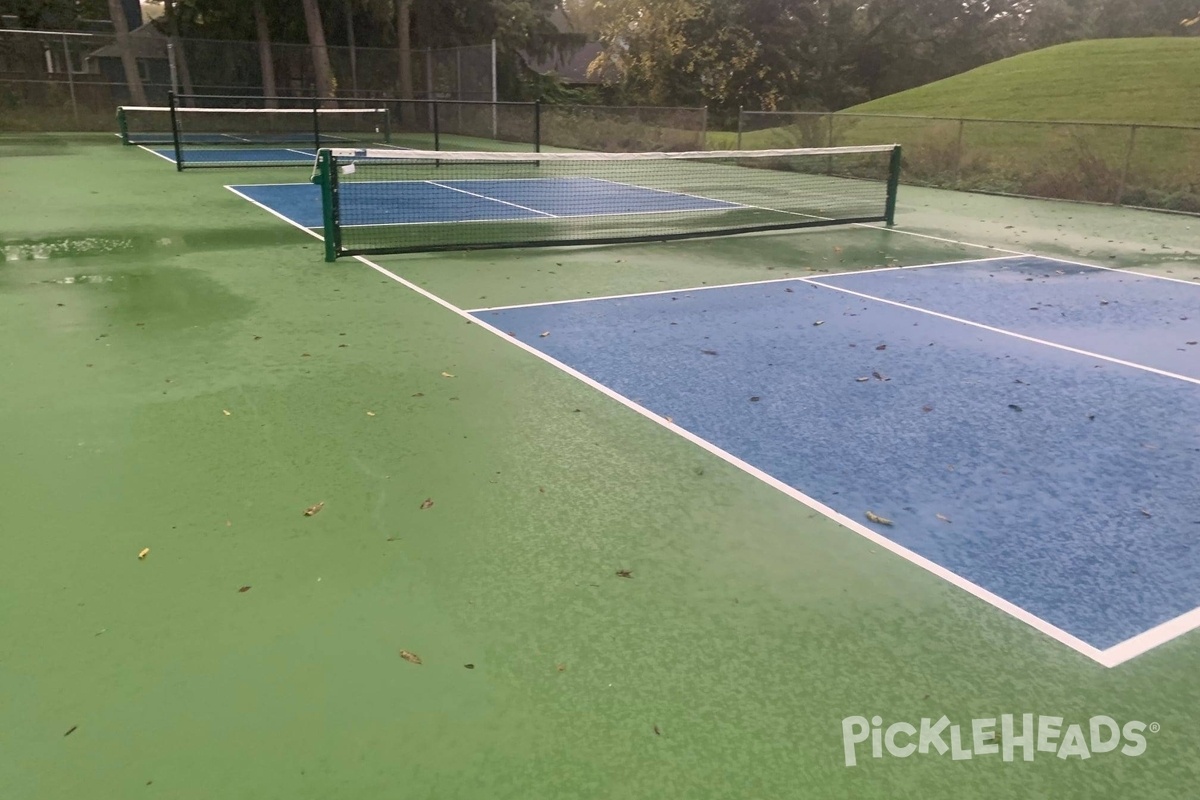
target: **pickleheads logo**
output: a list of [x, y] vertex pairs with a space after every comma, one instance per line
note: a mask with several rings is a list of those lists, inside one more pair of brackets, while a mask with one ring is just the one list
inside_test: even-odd
[[1004, 714], [999, 717], [972, 719], [966, 727], [953, 723], [944, 715], [938, 719], [924, 718], [916, 725], [903, 721], [892, 722], [885, 727], [882, 717], [849, 716], [843, 719], [841, 725], [846, 767], [856, 766], [868, 747], [872, 758], [880, 759], [887, 755], [903, 759], [914, 754], [949, 755], [955, 761], [998, 755], [1006, 762], [1014, 761], [1019, 750], [1021, 760], [1033, 762], [1037, 753], [1048, 753], [1065, 760], [1074, 757], [1084, 761], [1095, 755], [1118, 751], [1121, 755], [1133, 757], [1143, 754], [1147, 747], [1146, 733], [1157, 734], [1160, 728], [1159, 724], [1132, 720], [1120, 725], [1111, 717], [1103, 715], [1093, 716], [1085, 724], [1073, 723], [1064, 727], [1064, 717], [1028, 714], [1016, 715]]

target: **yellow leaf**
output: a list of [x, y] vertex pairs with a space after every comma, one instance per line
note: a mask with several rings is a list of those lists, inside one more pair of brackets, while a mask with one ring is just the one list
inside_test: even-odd
[[309, 517], [313, 516], [322, 510], [325, 503], [322, 501], [306, 509], [303, 513], [304, 516]]
[[138, 560], [144, 560], [149, 553], [151, 548], [143, 548], [138, 554]]
[[455, 375], [448, 372], [442, 371], [444, 372], [441, 372], [442, 377], [448, 378], [452, 378], [456, 377]]
[[888, 526], [892, 526], [894, 524], [891, 520], [878, 515], [869, 510], [865, 512], [866, 519], [874, 523]]

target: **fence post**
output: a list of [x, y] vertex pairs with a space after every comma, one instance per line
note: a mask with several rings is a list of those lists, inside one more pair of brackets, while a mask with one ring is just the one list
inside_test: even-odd
[[170, 86], [170, 88], [178, 97], [179, 92], [177, 62], [177, 55], [174, 42], [168, 40], [167, 47]]
[[434, 142], [434, 150], [440, 150], [440, 136], [439, 103], [435, 100], [431, 100], [430, 105], [432, 117], [432, 123]]
[[958, 119], [957, 144], [956, 142], [954, 173], [953, 186], [957, 189], [961, 183], [961, 170], [963, 154], [965, 119]]
[[493, 139], [498, 138], [498, 119], [497, 112], [498, 94], [497, 71], [497, 43], [494, 37], [491, 41], [491, 78], [492, 120]]
[[828, 118], [827, 147], [834, 147], [835, 133], [835, 126], [834, 124], [835, 120], [834, 113], [830, 111]]
[[178, 119], [176, 94], [172, 91], [168, 91], [168, 101], [172, 131], [173, 146], [177, 171], [182, 171], [184, 167], [181, 140], [181, 127]]
[[312, 100], [313, 126], [314, 140], [314, 149], [319, 150], [322, 146], [321, 142], [319, 117], [320, 101], [320, 97], [314, 96]]
[[1137, 125], [1131, 125], [1123, 166], [1114, 202], [1118, 206], [1122, 204], [1131, 165], [1132, 158], [1135, 148], [1136, 134], [1138, 127]]
[[708, 108], [706, 106], [702, 108], [702, 114], [700, 134], [700, 141], [699, 150], [708, 150], [707, 130], [708, 126]]
[[65, 32], [61, 36], [64, 51], [65, 65], [68, 81], [73, 117], [77, 124], [79, 120], [79, 114], [75, 88], [73, 74], [69, 44]]
[[736, 149], [740, 151], [743, 143], [742, 139], [743, 135], [743, 106], [739, 106], [738, 111], [737, 133], [736, 144]]
[[[534, 152], [541, 152], [541, 102], [540, 98], [534, 103]], [[495, 105], [493, 102], [493, 109], [495, 109]]]

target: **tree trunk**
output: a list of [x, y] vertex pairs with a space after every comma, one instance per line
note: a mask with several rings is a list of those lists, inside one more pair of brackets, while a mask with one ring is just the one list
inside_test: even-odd
[[262, 0], [253, 0], [253, 11], [255, 20], [265, 108], [278, 108], [278, 102], [276, 98], [278, 94], [273, 61], [269, 23]]
[[318, 6], [317, 0], [302, 0], [305, 19], [312, 53], [317, 95], [326, 98], [334, 97], [335, 89], [328, 49], [326, 43], [322, 20]]
[[400, 97], [404, 99], [411, 99], [413, 94], [412, 58], [411, 37], [411, 16], [412, 0], [396, 0], [396, 25], [398, 48], [400, 93]]
[[[174, 4], [174, 0], [164, 0], [164, 12], [168, 27], [169, 41], [173, 44], [178, 74], [184, 95], [193, 95], [194, 91], [187, 59], [183, 43], [179, 35], [179, 26]], [[191, 105], [192, 101], [188, 100], [186, 104]]]
[[358, 91], [357, 60], [356, 44], [354, 24], [353, 4], [354, 0], [344, 0], [350, 65], [352, 94], [357, 97]]
[[127, 83], [133, 103], [140, 106], [147, 105], [146, 95], [138, 70], [136, 59], [131, 47], [128, 26], [121, 0], [108, 0], [109, 12], [114, 27], [116, 42], [121, 58]]

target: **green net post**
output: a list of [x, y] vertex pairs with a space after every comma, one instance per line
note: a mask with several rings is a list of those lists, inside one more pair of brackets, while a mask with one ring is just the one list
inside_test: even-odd
[[391, 143], [390, 107], [382, 107], [383, 125], [383, 139], [384, 143]]
[[117, 112], [117, 119], [120, 135], [123, 145], [131, 145], [129, 134], [127, 117], [124, 107], [118, 107]]
[[181, 137], [181, 127], [178, 115], [178, 110], [177, 97], [173, 91], [168, 91], [168, 97], [169, 113], [172, 132], [172, 139], [177, 171], [181, 172], [184, 168], [183, 151]]
[[902, 158], [902, 149], [900, 145], [896, 145], [891, 154], [887, 187], [887, 196], [885, 217], [887, 226], [894, 226]]
[[323, 232], [325, 255], [325, 262], [335, 262], [341, 250], [338, 199], [337, 166], [331, 150], [319, 148], [316, 168], [312, 180], [320, 186], [322, 200]]

